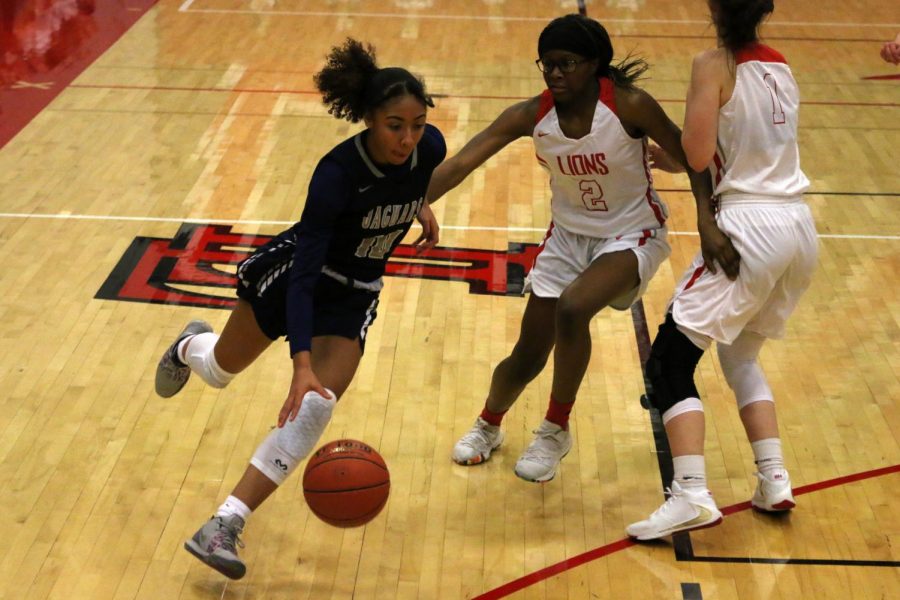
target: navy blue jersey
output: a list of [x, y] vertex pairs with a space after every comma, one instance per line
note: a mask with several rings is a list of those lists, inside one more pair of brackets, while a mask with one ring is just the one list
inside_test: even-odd
[[286, 302], [286, 322], [291, 354], [310, 349], [313, 317], [313, 290], [324, 266], [353, 281], [376, 282], [384, 273], [388, 258], [407, 232], [424, 202], [425, 193], [433, 170], [446, 156], [446, 147], [442, 133], [432, 125], [426, 125], [424, 135], [404, 165], [376, 165], [368, 155], [365, 148], [367, 129], [337, 145], [321, 159], [311, 179], [306, 203], [300, 221], [269, 244], [285, 237], [295, 243]]

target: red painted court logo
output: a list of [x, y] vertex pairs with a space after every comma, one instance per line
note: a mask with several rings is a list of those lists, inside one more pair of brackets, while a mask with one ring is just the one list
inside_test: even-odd
[[[168, 304], [214, 308], [232, 308], [235, 304], [236, 266], [256, 249], [274, 236], [236, 233], [230, 225], [183, 224], [172, 239], [136, 237], [94, 297], [100, 299]], [[386, 275], [390, 276], [466, 282], [470, 293], [489, 295], [522, 295], [525, 276], [530, 269], [539, 248], [538, 244], [510, 243], [507, 251], [443, 247], [437, 247], [418, 257], [412, 247], [404, 244], [398, 247], [387, 264]]]

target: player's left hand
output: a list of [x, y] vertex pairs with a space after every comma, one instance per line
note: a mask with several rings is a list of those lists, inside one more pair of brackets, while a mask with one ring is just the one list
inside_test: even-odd
[[716, 263], [721, 266], [729, 280], [735, 280], [739, 274], [740, 256], [729, 238], [718, 227], [715, 221], [711, 220], [705, 223], [698, 223], [698, 230], [701, 240], [701, 253], [704, 260], [704, 266], [712, 273], [717, 273]]
[[295, 366], [291, 384], [287, 397], [279, 413], [277, 424], [279, 428], [283, 427], [287, 422], [295, 420], [300, 410], [304, 398], [307, 392], [313, 391], [326, 398], [330, 396], [327, 390], [322, 385], [312, 369], [307, 366]]
[[[893, 64], [900, 64], [900, 42], [896, 41], [884, 43], [881, 52], [882, 59]], [[900, 40], [900, 35], [898, 35], [898, 40]]]
[[437, 220], [431, 208], [429, 203], [425, 202], [417, 215], [417, 219], [422, 227], [422, 232], [412, 244], [417, 255], [422, 253], [434, 247], [439, 242], [439, 232], [440, 228]]
[[685, 167], [674, 159], [664, 150], [660, 147], [654, 144], [650, 144], [648, 148], [649, 162], [651, 168], [671, 173], [681, 173], [685, 172]]

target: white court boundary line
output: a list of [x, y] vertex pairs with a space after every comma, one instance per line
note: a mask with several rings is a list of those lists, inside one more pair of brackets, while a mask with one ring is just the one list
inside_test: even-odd
[[[290, 226], [297, 221], [233, 219], [191, 218], [125, 216], [127, 215], [101, 215], [58, 213], [54, 214], [28, 213], [0, 213], [0, 218], [9, 219], [43, 219], [140, 222], [157, 223], [179, 223], [249, 225], [267, 225]], [[521, 232], [546, 234], [546, 228], [521, 227], [467, 226], [441, 225], [441, 230], [460, 231]], [[817, 238], [824, 239], [884, 240], [891, 241], [900, 241], [900, 235], [833, 234], [818, 234]], [[698, 232], [684, 231], [669, 231], [668, 235], [679, 236], [697, 236]], [[412, 224], [418, 228], [418, 223]]]
[[[195, 0], [186, 0], [179, 8], [179, 12], [188, 13], [243, 14], [284, 16], [354, 17], [375, 18], [414, 18], [436, 20], [505, 21], [516, 22], [548, 22], [548, 17], [487, 16], [481, 15], [447, 15], [427, 13], [360, 12], [308, 11], [239, 9], [191, 8]], [[900, 24], [896, 23], [873, 24], [875, 23], [803, 22], [768, 21], [766, 25], [777, 26], [850, 27], [887, 28], [893, 29], [900, 28]], [[637, 19], [605, 18], [602, 23], [647, 24], [694, 24], [709, 25], [709, 20], [673, 19]]]

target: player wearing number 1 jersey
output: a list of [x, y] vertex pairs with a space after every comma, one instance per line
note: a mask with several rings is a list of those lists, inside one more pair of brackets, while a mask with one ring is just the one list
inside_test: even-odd
[[646, 370], [653, 386], [652, 401], [662, 415], [673, 456], [674, 476], [668, 500], [647, 519], [627, 526], [628, 534], [643, 541], [719, 523], [722, 517], [707, 487], [703, 449], [705, 423], [702, 404], [693, 381], [694, 368], [705, 350], [715, 341], [722, 371], [736, 399], [757, 467], [757, 486], [751, 502], [757, 510], [773, 512], [790, 510], [795, 503], [778, 433], [773, 394], [756, 359], [766, 338], [782, 338], [786, 321], [810, 283], [817, 256], [816, 232], [811, 213], [802, 196], [810, 184], [800, 168], [797, 140], [799, 92], [790, 68], [781, 53], [758, 42], [757, 26], [773, 9], [772, 0], [711, 0], [709, 4], [721, 47], [701, 53], [694, 61], [681, 143], [693, 168], [711, 167], [718, 200], [718, 214], [708, 211], [699, 214], [699, 231], [715, 226], [727, 236], [740, 258], [739, 273], [732, 280], [700, 252], [676, 288], [667, 317], [652, 346]]
[[[465, 465], [480, 464], [502, 443], [501, 419], [528, 383], [539, 374], [554, 350], [553, 384], [546, 415], [533, 440], [516, 463], [515, 474], [528, 481], [544, 482], [554, 478], [560, 460], [573, 447], [568, 419], [591, 354], [590, 320], [607, 305], [624, 311], [637, 300], [670, 250], [666, 240], [666, 209], [653, 188], [646, 155], [648, 136], [686, 165], [679, 141], [680, 132], [653, 98], [633, 84], [647, 65], [638, 59], [612, 65], [613, 47], [607, 32], [598, 22], [575, 13], [551, 21], [539, 35], [537, 63], [548, 89], [540, 95], [510, 107], [435, 171], [427, 197], [430, 203], [461, 182], [472, 171], [500, 149], [520, 137], [531, 137], [539, 164], [550, 173], [552, 222], [527, 280], [531, 293], [523, 315], [520, 336], [510, 355], [495, 368], [485, 405], [471, 430], [458, 441], [452, 452], [453, 461]], [[708, 174], [692, 173], [691, 183], [698, 200], [708, 204], [712, 192]]]

